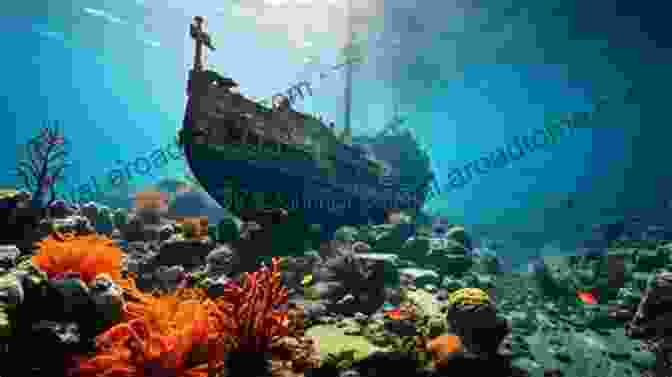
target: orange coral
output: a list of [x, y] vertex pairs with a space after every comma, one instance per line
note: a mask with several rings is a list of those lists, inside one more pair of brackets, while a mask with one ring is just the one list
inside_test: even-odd
[[118, 281], [121, 277], [121, 268], [122, 252], [113, 241], [106, 237], [98, 235], [77, 236], [70, 234], [55, 233], [39, 242], [39, 253], [32, 257], [32, 262], [50, 278], [68, 272], [75, 272], [80, 274], [82, 280], [88, 284], [98, 275], [104, 273], [108, 274], [113, 279]]
[[165, 376], [206, 377], [209, 372], [221, 367], [225, 349], [214, 342], [218, 337], [209, 334], [224, 333], [220, 324], [218, 309], [202, 289], [192, 288], [179, 289], [172, 294], [157, 296], [141, 292], [135, 285], [133, 273], [129, 278], [118, 281], [128, 298], [124, 308], [125, 322], [116, 325], [97, 337], [97, 354], [90, 358], [80, 358], [73, 374], [77, 376], [117, 376], [122, 377]]
[[258, 271], [251, 273], [247, 273], [242, 287], [232, 283], [226, 287], [223, 296], [217, 298], [215, 302], [223, 315], [221, 319], [226, 330], [227, 335], [231, 337], [237, 349], [242, 351], [257, 352], [264, 352], [269, 350], [274, 338], [288, 335], [289, 331], [288, 306], [288, 294], [287, 289], [281, 286], [280, 272], [278, 268], [279, 259], [274, 257], [272, 261], [272, 268], [263, 267]]
[[442, 335], [430, 341], [427, 345], [427, 351], [431, 354], [435, 367], [439, 368], [441, 367], [445, 367], [449, 361], [454, 355], [463, 351], [464, 349], [463, 345], [459, 336], [453, 335]]
[[[141, 292], [135, 285], [133, 273], [127, 278], [117, 281], [123, 289], [127, 299], [124, 308], [124, 322], [113, 327], [97, 337], [97, 353], [92, 357], [82, 357], [78, 359], [78, 366], [71, 371], [71, 376], [84, 377], [143, 377], [148, 376], [191, 377], [213, 376], [223, 365], [225, 353], [233, 348], [242, 351], [267, 351], [271, 349], [272, 342], [289, 333], [287, 290], [281, 286], [278, 259], [274, 257], [272, 269], [262, 267], [259, 271], [247, 274], [243, 287], [232, 284], [227, 288], [225, 294], [214, 302], [208, 298], [204, 290], [196, 288], [184, 288], [168, 295], [155, 295]], [[301, 369], [311, 362], [307, 355], [312, 354], [310, 344], [302, 341], [298, 347], [290, 347], [296, 355], [292, 357], [293, 369]], [[296, 318], [296, 328], [301, 327], [300, 320]]]
[[[74, 374], [78, 376], [132, 376], [136, 377], [151, 376], [180, 376], [207, 377], [209, 368], [213, 367], [212, 363], [207, 363], [209, 354], [201, 351], [207, 348], [209, 342], [208, 331], [208, 314], [207, 305], [194, 300], [180, 302], [176, 311], [170, 312], [164, 311], [163, 322], [147, 318], [140, 318], [117, 325], [98, 336], [96, 340], [98, 352], [94, 357], [80, 359]], [[157, 305], [157, 310], [152, 314], [159, 314]]]

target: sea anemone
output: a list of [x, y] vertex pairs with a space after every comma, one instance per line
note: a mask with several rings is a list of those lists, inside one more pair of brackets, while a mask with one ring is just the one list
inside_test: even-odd
[[78, 273], [83, 281], [87, 284], [91, 282], [100, 274], [107, 274], [114, 280], [121, 280], [121, 270], [122, 252], [113, 241], [106, 237], [98, 235], [88, 235], [76, 236], [70, 233], [62, 234], [57, 232], [40, 241], [38, 254], [32, 257], [33, 264], [47, 275], [50, 279], [67, 273]]

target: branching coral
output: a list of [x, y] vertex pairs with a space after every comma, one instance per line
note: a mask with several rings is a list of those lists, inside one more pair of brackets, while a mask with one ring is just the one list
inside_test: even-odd
[[281, 286], [278, 258], [273, 258], [271, 269], [264, 267], [254, 273], [246, 273], [243, 286], [232, 283], [226, 287], [223, 295], [215, 300], [216, 304], [223, 314], [222, 319], [227, 335], [231, 337], [238, 351], [253, 352], [265, 352], [269, 351], [274, 338], [289, 335], [289, 323], [287, 306], [288, 300], [288, 292], [286, 288]]
[[52, 126], [47, 124], [41, 129], [39, 134], [28, 141], [25, 146], [25, 154], [21, 156], [14, 174], [22, 180], [22, 185], [32, 193], [32, 204], [34, 208], [44, 208], [43, 200], [46, 195], [50, 194], [49, 202], [45, 203], [47, 207], [56, 200], [55, 184], [64, 178], [64, 169], [71, 164], [66, 161], [69, 153], [68, 149], [69, 143], [60, 130], [57, 122]]
[[[125, 292], [124, 322], [113, 327], [97, 337], [97, 352], [94, 356], [80, 358], [70, 375], [81, 377], [141, 377], [145, 376], [178, 377], [197, 377], [214, 376], [224, 365], [226, 353], [232, 351], [250, 353], [271, 351], [283, 347], [290, 350], [293, 369], [306, 367], [311, 361], [310, 342], [290, 342], [291, 347], [276, 342], [291, 331], [287, 302], [287, 290], [280, 285], [280, 274], [278, 270], [278, 260], [274, 258], [272, 269], [262, 267], [259, 271], [247, 274], [242, 287], [232, 284], [227, 287], [225, 295], [212, 302], [203, 290], [196, 288], [182, 288], [170, 295], [155, 295], [141, 292], [135, 285], [133, 274], [118, 282]], [[296, 319], [295, 331], [299, 332], [301, 319]]]
[[122, 251], [107, 237], [96, 235], [76, 236], [72, 234], [53, 233], [45, 239], [39, 242], [39, 253], [32, 257], [32, 261], [37, 268], [46, 273], [49, 278], [69, 272], [79, 273], [83, 281], [87, 284], [94, 280], [97, 275], [104, 273], [109, 275], [113, 280], [121, 280], [121, 271]]

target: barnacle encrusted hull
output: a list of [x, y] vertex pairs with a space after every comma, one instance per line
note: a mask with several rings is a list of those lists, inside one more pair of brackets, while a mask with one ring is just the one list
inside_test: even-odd
[[210, 71], [191, 71], [187, 90], [188, 98], [181, 137], [188, 163], [194, 175], [213, 198], [236, 214], [244, 209], [278, 207], [299, 211], [307, 223], [318, 223], [330, 229], [346, 224], [363, 224], [369, 221], [382, 222], [386, 209], [395, 208], [416, 210], [422, 206], [427, 198], [431, 170], [428, 158], [409, 134], [409, 143], [399, 143], [402, 136], [363, 139], [377, 159], [371, 159], [363, 148], [342, 142], [334, 134], [333, 130], [314, 117], [278, 106], [269, 109], [231, 90], [237, 84]]

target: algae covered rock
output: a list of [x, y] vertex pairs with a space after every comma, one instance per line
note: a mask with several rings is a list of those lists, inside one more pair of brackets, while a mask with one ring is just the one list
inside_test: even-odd
[[461, 226], [454, 226], [447, 230], [445, 237], [452, 240], [456, 241], [468, 250], [472, 249], [473, 242], [471, 238], [467, 233], [465, 229]]
[[398, 253], [412, 234], [412, 230], [409, 226], [409, 224], [383, 224], [370, 227], [369, 231], [376, 235], [371, 239], [367, 238], [364, 242], [370, 245], [372, 251], [382, 253]]
[[354, 361], [361, 360], [378, 351], [383, 351], [386, 349], [374, 345], [365, 337], [361, 335], [346, 335], [345, 329], [340, 328], [336, 325], [325, 325], [314, 326], [306, 330], [306, 336], [313, 338], [319, 351], [321, 361], [325, 361], [329, 355], [337, 355], [345, 352], [352, 351]]
[[440, 284], [439, 278], [439, 274], [432, 270], [427, 269], [413, 268], [403, 268], [399, 270], [400, 280], [410, 283], [413, 285], [422, 287], [428, 284], [431, 284], [437, 286]]

